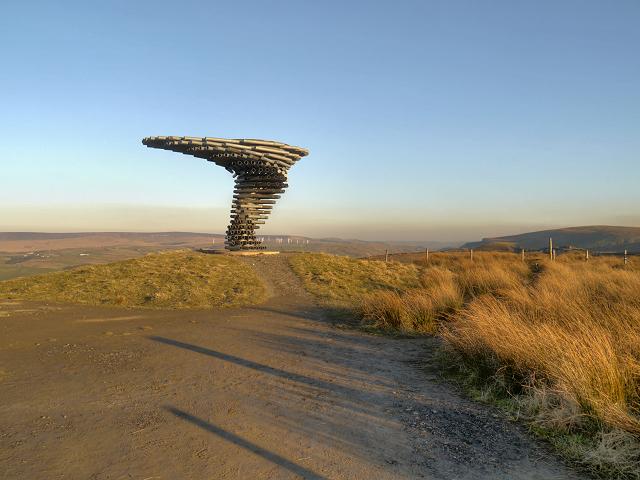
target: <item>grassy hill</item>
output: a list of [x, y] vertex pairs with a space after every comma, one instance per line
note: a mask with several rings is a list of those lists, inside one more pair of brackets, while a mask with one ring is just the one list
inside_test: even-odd
[[69, 270], [0, 282], [0, 298], [53, 301], [102, 306], [114, 306], [127, 308], [168, 309], [202, 309], [246, 305], [266, 298], [267, 290], [251, 268], [238, 260], [223, 256], [181, 251], [141, 257], [100, 265], [89, 265]]
[[640, 228], [636, 227], [601, 226], [583, 226], [534, 232], [510, 236], [485, 238], [479, 242], [472, 242], [465, 244], [461, 248], [477, 248], [487, 244], [498, 243], [509, 243], [529, 249], [539, 249], [548, 247], [550, 238], [552, 238], [554, 246], [571, 246], [596, 251], [619, 252], [626, 250], [640, 253]]

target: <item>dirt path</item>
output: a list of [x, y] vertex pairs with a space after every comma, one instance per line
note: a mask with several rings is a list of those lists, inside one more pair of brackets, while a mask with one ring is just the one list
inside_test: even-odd
[[271, 290], [271, 298], [255, 307], [207, 311], [147, 312], [31, 302], [0, 301], [0, 478], [21, 479], [269, 479], [550, 479], [587, 478], [563, 466], [529, 441], [520, 430], [487, 408], [458, 397], [451, 388], [428, 377], [419, 366], [429, 361], [429, 340], [394, 340], [334, 329], [323, 318], [288, 267], [284, 255], [246, 258]]

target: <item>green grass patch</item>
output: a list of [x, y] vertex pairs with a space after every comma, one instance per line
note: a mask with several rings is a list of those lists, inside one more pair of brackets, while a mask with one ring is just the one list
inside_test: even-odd
[[49, 273], [57, 270], [51, 268], [29, 267], [25, 267], [17, 265], [12, 265], [0, 264], [0, 281], [10, 280], [23, 277], [28, 277], [41, 274]]
[[190, 252], [173, 252], [153, 255], [106, 264], [85, 266], [66, 271], [0, 282], [0, 298], [52, 301], [127, 308], [166, 309], [203, 309], [240, 306], [258, 302], [266, 298], [268, 291], [249, 266], [233, 258]]

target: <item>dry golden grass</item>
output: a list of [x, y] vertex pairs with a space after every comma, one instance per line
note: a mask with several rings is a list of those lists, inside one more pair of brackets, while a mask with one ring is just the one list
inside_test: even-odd
[[549, 262], [543, 265], [543, 271], [533, 286], [519, 286], [477, 298], [446, 326], [443, 335], [450, 345], [467, 357], [494, 357], [524, 377], [535, 376], [538, 381], [544, 380], [555, 389], [565, 391], [579, 404], [586, 415], [593, 415], [609, 424], [640, 433], [640, 420], [628, 413], [638, 407], [637, 382], [640, 369], [640, 277], [638, 270], [615, 268], [608, 262], [575, 263]]
[[403, 332], [434, 333], [438, 323], [447, 314], [462, 306], [462, 296], [460, 291], [453, 282], [435, 287], [406, 290], [402, 292], [391, 290], [365, 294], [359, 300], [356, 311], [365, 323], [370, 324], [374, 327], [386, 330], [398, 330]]
[[[307, 254], [291, 257], [290, 263], [294, 271], [301, 279], [304, 287], [319, 298], [320, 303], [334, 314], [346, 318], [352, 317], [361, 302], [360, 315], [364, 317], [364, 322], [376, 328], [404, 331], [432, 331], [431, 313], [426, 301], [420, 296], [405, 293], [400, 300], [398, 291], [408, 292], [421, 289], [420, 274], [422, 270], [419, 266], [408, 263], [372, 261], [320, 254]], [[410, 318], [407, 314], [407, 308], [416, 312], [417, 318]]]
[[435, 333], [438, 324], [453, 312], [462, 307], [465, 301], [478, 295], [530, 283], [532, 276], [530, 268], [517, 255], [489, 252], [482, 252], [475, 255], [472, 261], [467, 254], [437, 254], [432, 256], [429, 261], [421, 261], [413, 263], [419, 268], [418, 279], [421, 288], [403, 288], [399, 285], [392, 291], [379, 291], [360, 296], [357, 312], [365, 322], [369, 322], [375, 327], [385, 329], [395, 329], [406, 332]]
[[350, 304], [361, 295], [374, 292], [413, 288], [420, 287], [418, 276], [420, 269], [414, 265], [395, 262], [367, 261], [344, 257], [313, 253], [306, 253], [291, 257], [290, 264], [296, 274], [300, 277], [304, 287], [325, 302], [342, 302], [346, 304]]
[[266, 289], [249, 266], [232, 258], [185, 251], [153, 255], [101, 265], [86, 266], [66, 271], [0, 282], [0, 298], [42, 300], [128, 308], [171, 309], [202, 309], [250, 304], [266, 298]]
[[[502, 382], [517, 392], [522, 384], [528, 388], [521, 405], [527, 406], [532, 419], [539, 425], [562, 432], [582, 432], [598, 438], [637, 438], [640, 434], [640, 263], [634, 258], [624, 267], [620, 258], [597, 258], [587, 262], [566, 256], [554, 262], [545, 261], [540, 265], [541, 273], [532, 285], [515, 286], [477, 297], [444, 326], [441, 335], [464, 363], [472, 365], [486, 378], [501, 377]], [[634, 478], [640, 476], [640, 459], [626, 456], [624, 474]], [[625, 447], [627, 451], [638, 452], [638, 445], [636, 439]], [[586, 451], [581, 455], [586, 462], [596, 457], [594, 451]], [[600, 441], [598, 459], [600, 467], [606, 456]], [[622, 476], [621, 462], [612, 466]]]
[[532, 277], [531, 270], [517, 255], [491, 252], [479, 252], [470, 261], [468, 253], [432, 253], [428, 262], [418, 261], [411, 264], [395, 262], [371, 261], [318, 254], [305, 254], [291, 258], [292, 267], [302, 280], [304, 287], [319, 298], [324, 305], [353, 308], [364, 323], [380, 329], [392, 329], [405, 332], [432, 333], [436, 330], [437, 324], [449, 314], [462, 306], [464, 300], [486, 292], [530, 282]]

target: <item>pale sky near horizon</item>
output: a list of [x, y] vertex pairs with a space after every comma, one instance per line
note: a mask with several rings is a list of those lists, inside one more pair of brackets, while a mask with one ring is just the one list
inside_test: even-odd
[[0, 144], [0, 231], [188, 231], [223, 233], [229, 220], [233, 183], [230, 173], [204, 159], [143, 147], [143, 137], [165, 135], [276, 140], [308, 149], [311, 153], [291, 168], [289, 186], [259, 233], [380, 240], [465, 241], [544, 229], [588, 225], [640, 226], [640, 2], [634, 1], [339, 1], [66, 1], [6, 1], [0, 19], [0, 46], [4, 65], [0, 70], [0, 124], [5, 137]]

